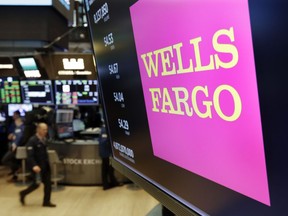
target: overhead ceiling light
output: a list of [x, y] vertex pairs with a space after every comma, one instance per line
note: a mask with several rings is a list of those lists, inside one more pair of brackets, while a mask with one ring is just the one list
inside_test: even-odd
[[11, 64], [0, 64], [0, 69], [13, 69], [13, 65]]

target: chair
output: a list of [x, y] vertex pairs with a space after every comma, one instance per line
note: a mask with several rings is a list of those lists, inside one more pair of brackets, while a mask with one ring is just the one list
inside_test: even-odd
[[18, 177], [22, 178], [22, 183], [25, 184], [26, 182], [26, 177], [30, 175], [30, 172], [26, 172], [26, 166], [27, 152], [27, 148], [24, 146], [18, 146], [16, 150], [16, 157], [15, 155], [16, 159], [22, 160], [21, 161], [21, 165], [22, 171], [18, 173], [17, 174]]
[[63, 163], [59, 158], [57, 152], [54, 150], [48, 150], [49, 164], [50, 162], [52, 174], [51, 176], [51, 180], [53, 183], [54, 189], [58, 190], [58, 182], [64, 179], [64, 175], [60, 175], [58, 172], [58, 165], [63, 164]]

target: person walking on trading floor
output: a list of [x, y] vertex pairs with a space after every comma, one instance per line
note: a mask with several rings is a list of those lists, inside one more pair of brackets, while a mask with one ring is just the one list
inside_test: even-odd
[[36, 134], [30, 138], [27, 144], [27, 152], [28, 156], [27, 160], [32, 169], [32, 174], [33, 178], [32, 183], [28, 188], [20, 192], [20, 201], [22, 205], [25, 205], [25, 197], [30, 193], [37, 189], [39, 186], [36, 179], [36, 175], [40, 173], [42, 183], [44, 184], [44, 194], [43, 207], [56, 207], [56, 205], [50, 202], [51, 194], [51, 173], [47, 151], [46, 138], [48, 131], [48, 127], [46, 123], [38, 123], [36, 130]]

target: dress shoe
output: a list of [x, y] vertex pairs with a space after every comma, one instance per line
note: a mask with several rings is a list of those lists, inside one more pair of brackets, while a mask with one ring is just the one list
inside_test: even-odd
[[43, 207], [56, 207], [56, 205], [49, 202], [50, 203], [45, 203], [44, 202]]
[[19, 193], [20, 197], [20, 202], [24, 207], [25, 203], [25, 195], [21, 192]]

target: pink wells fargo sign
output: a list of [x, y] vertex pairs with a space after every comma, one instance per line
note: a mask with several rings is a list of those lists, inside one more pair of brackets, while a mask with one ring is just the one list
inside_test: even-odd
[[130, 8], [138, 58], [154, 154], [158, 157], [265, 204], [270, 205], [259, 105], [248, 6], [247, 0], [169, 0], [165, 1], [149, 0], [141, 0]]

